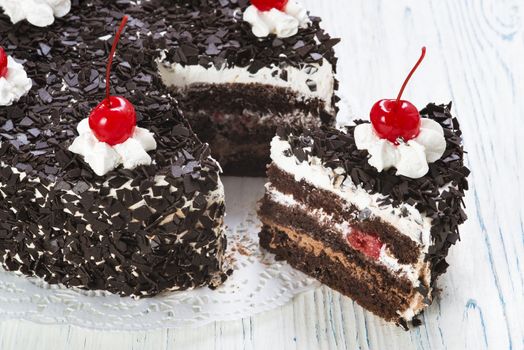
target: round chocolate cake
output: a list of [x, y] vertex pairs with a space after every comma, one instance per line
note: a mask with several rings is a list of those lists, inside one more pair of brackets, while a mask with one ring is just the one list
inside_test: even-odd
[[[0, 46], [22, 63], [33, 82], [32, 89], [16, 103], [0, 108], [0, 191], [2, 198], [0, 206], [0, 259], [5, 269], [43, 278], [48, 282], [95, 290], [105, 290], [122, 295], [150, 296], [166, 290], [181, 290], [205, 285], [216, 286], [224, 281], [223, 258], [226, 242], [223, 230], [224, 199], [218, 164], [210, 157], [209, 147], [196, 137], [158, 76], [155, 62], [165, 41], [155, 35], [169, 21], [167, 9], [154, 5], [133, 6], [130, 1], [91, 1], [74, 4], [71, 13], [46, 30], [35, 27], [24, 21], [13, 25], [5, 15], [0, 16]], [[151, 162], [132, 169], [117, 167], [100, 177], [79, 155], [68, 150], [77, 136], [77, 126], [104, 97], [106, 65], [113, 35], [125, 13], [132, 16], [122, 37], [111, 77], [112, 93], [127, 98], [135, 106], [137, 126], [149, 130], [156, 140], [156, 150], [149, 152]]]
[[[0, 16], [0, 45], [9, 56], [8, 73], [0, 71], [0, 154], [0, 191], [3, 200], [0, 206], [0, 260], [6, 269], [42, 278], [49, 282], [95, 290], [105, 290], [122, 295], [150, 296], [166, 290], [181, 290], [206, 285], [215, 287], [225, 280], [223, 258], [226, 242], [223, 230], [224, 196], [219, 176], [220, 168], [211, 155], [215, 156], [229, 173], [245, 175], [262, 175], [269, 160], [269, 143], [278, 125], [291, 124], [300, 128], [334, 124], [338, 84], [335, 78], [336, 62], [333, 47], [339, 40], [333, 39], [320, 28], [320, 19], [309, 15], [298, 3], [290, 1], [281, 9], [268, 11], [257, 8], [247, 0], [203, 0], [91, 1], [65, 0], [58, 3], [46, 3], [41, 15], [34, 10], [3, 3], [4, 14]], [[127, 133], [122, 139], [104, 138], [105, 112], [116, 109], [112, 98], [123, 103], [130, 113]], [[129, 21], [119, 43], [111, 74], [105, 78], [107, 61], [119, 22], [128, 15]], [[104, 89], [109, 78], [112, 89], [104, 96]], [[0, 51], [0, 68], [8, 56]], [[93, 116], [100, 107], [104, 110], [97, 119]], [[188, 119], [180, 114], [178, 102]]]

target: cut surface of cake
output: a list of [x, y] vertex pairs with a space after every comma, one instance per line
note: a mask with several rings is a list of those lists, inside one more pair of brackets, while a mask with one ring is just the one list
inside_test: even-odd
[[[209, 146], [197, 138], [157, 73], [158, 42], [149, 36], [156, 28], [155, 7], [137, 6], [126, 1], [120, 2], [94, 0], [74, 5], [72, 13], [45, 30], [34, 27], [25, 22], [12, 25], [6, 16], [0, 15], [0, 46], [22, 63], [33, 84], [0, 108], [0, 261], [5, 269], [26, 275], [39, 277], [50, 283], [92, 290], [103, 290], [125, 296], [152, 296], [165, 291], [182, 290], [203, 286], [216, 287], [224, 281], [223, 262], [226, 240], [223, 227], [224, 195], [219, 176], [220, 166], [210, 156]], [[114, 102], [132, 104], [136, 120], [125, 140], [102, 140], [102, 131], [92, 126], [93, 107], [116, 108]], [[112, 37], [125, 13], [133, 14], [121, 39], [111, 78], [113, 96], [106, 98], [104, 77]], [[169, 13], [160, 9], [162, 23]], [[13, 72], [8, 67], [7, 78]]]
[[[400, 152], [395, 163], [380, 169], [378, 162], [387, 163], [386, 145], [374, 135], [368, 134], [372, 124], [359, 121], [357, 126], [350, 126], [343, 129], [323, 128], [303, 131], [281, 128], [271, 144], [271, 164], [268, 169], [268, 181], [258, 214], [263, 224], [260, 234], [260, 245], [298, 269], [352, 298], [363, 307], [385, 319], [406, 326], [409, 321], [419, 322], [414, 317], [432, 302], [436, 290], [435, 281], [447, 268], [446, 258], [449, 247], [459, 239], [458, 226], [467, 218], [462, 208], [464, 192], [467, 188], [468, 169], [464, 166], [461, 133], [457, 120], [450, 115], [450, 106], [430, 104], [420, 112], [422, 122], [420, 132], [416, 138], [404, 144], [394, 145], [390, 149]], [[422, 149], [429, 161], [415, 166], [417, 159], [412, 155]], [[407, 159], [409, 167], [402, 163]]]
[[[160, 14], [167, 13], [166, 22], [156, 31], [166, 47], [157, 61], [160, 74], [164, 82], [173, 89], [185, 114], [199, 137], [210, 144], [213, 156], [219, 161], [226, 174], [263, 176], [269, 160], [269, 144], [278, 126], [285, 124], [309, 128], [324, 125], [333, 125], [335, 121], [338, 83], [335, 78], [336, 60], [333, 48], [340, 40], [332, 38], [320, 28], [320, 17], [310, 17], [304, 9], [293, 0], [278, 2], [287, 4], [282, 10], [260, 11], [247, 0], [202, 1], [160, 2], [165, 9], [155, 9]], [[268, 23], [274, 23], [277, 28], [267, 28]]]

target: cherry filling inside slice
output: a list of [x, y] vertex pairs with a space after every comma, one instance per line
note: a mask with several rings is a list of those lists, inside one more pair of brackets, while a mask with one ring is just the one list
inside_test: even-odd
[[359, 230], [355, 228], [352, 228], [351, 232], [347, 235], [347, 239], [351, 247], [367, 256], [368, 257], [374, 260], [378, 260], [382, 246], [384, 245], [381, 241], [379, 237], [373, 234], [366, 233]]

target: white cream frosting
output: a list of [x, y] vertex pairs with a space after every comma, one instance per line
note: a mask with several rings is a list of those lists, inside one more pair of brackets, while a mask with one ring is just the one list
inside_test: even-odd
[[[368, 209], [372, 215], [379, 218], [393, 226], [400, 232], [422, 246], [422, 251], [427, 252], [431, 241], [431, 219], [419, 211], [413, 206], [406, 203], [397, 208], [390, 205], [383, 205], [379, 202], [386, 197], [380, 194], [371, 194], [360, 186], [355, 185], [349, 176], [344, 176], [345, 170], [341, 168], [333, 169], [324, 166], [320, 158], [309, 156], [307, 161], [299, 162], [295, 156], [286, 156], [291, 149], [289, 143], [276, 136], [271, 143], [271, 159], [281, 169], [294, 176], [296, 181], [305, 181], [315, 186], [335, 194], [343, 200], [352, 204], [362, 211]], [[409, 215], [402, 215], [405, 209]]]
[[15, 61], [12, 57], [8, 56], [8, 71], [6, 76], [0, 78], [0, 106], [8, 106], [19, 100], [23, 96], [32, 88], [32, 82], [25, 71], [23, 65]]
[[0, 5], [4, 11], [10, 18], [13, 24], [25, 19], [33, 25], [40, 27], [45, 27], [54, 23], [55, 17], [62, 17], [69, 13], [71, 6], [71, 0], [0, 0]]
[[[162, 53], [160, 58], [157, 62], [159, 73], [165, 85], [171, 87], [182, 89], [189, 87], [194, 84], [204, 83], [209, 84], [225, 84], [229, 83], [252, 84], [266, 84], [289, 89], [294, 91], [307, 98], [318, 98], [325, 102], [327, 112], [333, 113], [331, 102], [334, 92], [335, 80], [332, 66], [328, 61], [324, 59], [321, 64], [316, 63], [310, 64], [308, 69], [289, 66], [281, 68], [275, 66], [262, 68], [255, 73], [250, 73], [247, 67], [233, 67], [229, 68], [225, 66], [218, 68], [211, 66], [207, 68], [200, 65], [189, 65], [183, 66], [178, 63], [173, 63], [165, 62], [165, 53]], [[313, 82], [316, 86], [315, 92], [309, 88], [308, 81]], [[285, 70], [287, 74], [287, 80], [280, 78], [280, 73]]]
[[417, 137], [405, 143], [403, 142], [396, 145], [388, 140], [380, 138], [376, 133], [371, 123], [366, 123], [358, 125], [354, 130], [355, 144], [359, 150], [367, 150], [370, 155], [368, 162], [380, 172], [393, 167], [397, 169], [396, 174], [412, 178], [419, 178], [424, 176], [429, 170], [429, 164], [436, 161], [441, 158], [446, 148], [446, 142], [443, 129], [437, 122], [426, 118], [422, 118], [420, 132]]
[[280, 38], [285, 38], [293, 36], [298, 32], [299, 28], [306, 28], [310, 22], [310, 20], [306, 10], [299, 4], [292, 0], [285, 5], [284, 12], [274, 8], [268, 11], [260, 11], [255, 5], [251, 5], [244, 11], [243, 19], [247, 22], [251, 24], [253, 34], [258, 37], [266, 37], [270, 34], [274, 34]]
[[156, 149], [157, 145], [152, 133], [143, 128], [136, 127], [133, 135], [123, 143], [112, 146], [104, 142], [100, 142], [96, 137], [89, 126], [88, 118], [84, 118], [79, 124], [77, 128], [79, 135], [73, 142], [68, 149], [72, 152], [83, 156], [86, 163], [88, 163], [96, 174], [101, 176], [116, 168], [120, 165], [127, 169], [133, 169], [140, 165], [148, 165], [153, 161], [147, 152]]

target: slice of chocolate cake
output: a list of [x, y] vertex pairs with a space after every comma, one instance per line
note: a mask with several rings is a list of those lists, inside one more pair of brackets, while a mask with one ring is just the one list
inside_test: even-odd
[[[0, 109], [0, 261], [5, 269], [26, 275], [39, 277], [50, 283], [92, 290], [104, 290], [124, 296], [152, 296], [164, 291], [181, 290], [202, 286], [216, 287], [224, 281], [223, 258], [226, 242], [223, 230], [224, 196], [217, 162], [211, 158], [208, 145], [199, 141], [158, 76], [155, 61], [159, 53], [160, 40], [154, 40], [151, 33], [157, 29], [156, 7], [138, 6], [130, 2], [93, 0], [74, 4], [72, 12], [44, 31], [24, 22], [12, 25], [6, 16], [0, 14], [0, 45], [21, 63], [15, 65], [0, 54], [0, 83], [4, 87], [15, 86], [19, 93], [8, 99]], [[107, 59], [118, 40], [110, 41], [125, 13], [133, 14], [119, 45], [119, 54], [115, 56], [113, 75], [106, 69]], [[106, 92], [106, 81], [112, 81], [112, 88]], [[33, 84], [26, 84], [24, 69]], [[160, 18], [168, 18], [168, 13], [163, 9]], [[12, 82], [14, 72], [20, 79]]]
[[[400, 147], [425, 147], [427, 156], [433, 151], [440, 153], [438, 159], [429, 161], [427, 172], [418, 177], [411, 174], [399, 175], [400, 165], [378, 170], [369, 157], [376, 157], [375, 150], [369, 151], [362, 149], [362, 136], [370, 130], [371, 124], [360, 122], [343, 130], [324, 128], [298, 133], [291, 130], [281, 130], [271, 143], [271, 157], [273, 161], [268, 170], [269, 181], [259, 211], [263, 226], [260, 236], [261, 245], [292, 265], [355, 300], [361, 305], [384, 319], [405, 325], [433, 301], [436, 278], [446, 270], [447, 264], [445, 260], [449, 247], [458, 240], [458, 225], [466, 219], [462, 206], [462, 199], [467, 186], [468, 169], [464, 166], [459, 124], [450, 114], [450, 107], [431, 104], [421, 111], [422, 123], [418, 136]], [[439, 139], [444, 143], [444, 150], [438, 151]]]
[[[257, 0], [251, 5], [248, 0], [224, 1], [198, 1], [160, 2], [164, 8], [155, 9], [160, 18], [155, 36], [162, 40], [167, 49], [157, 61], [160, 74], [164, 82], [174, 90], [185, 113], [197, 134], [205, 141], [210, 143], [213, 155], [220, 163], [226, 174], [263, 176], [269, 160], [269, 143], [279, 125], [293, 125], [308, 128], [334, 124], [337, 98], [335, 94], [338, 84], [334, 76], [337, 62], [332, 48], [340, 40], [332, 38], [320, 28], [320, 18], [308, 16], [307, 11], [294, 1]], [[162, 19], [167, 10], [166, 24]]]
[[[447, 264], [445, 260], [449, 247], [459, 239], [458, 226], [467, 218], [462, 209], [462, 199], [467, 186], [468, 169], [464, 165], [459, 124], [450, 114], [450, 107], [431, 104], [421, 111], [422, 125], [418, 136], [400, 147], [425, 147], [427, 155], [434, 151], [440, 154], [438, 159], [429, 160], [428, 171], [419, 177], [413, 174], [399, 175], [400, 165], [378, 170], [369, 157], [377, 157], [375, 152], [362, 149], [363, 134], [370, 130], [371, 124], [360, 122], [343, 130], [324, 128], [300, 132], [281, 129], [271, 144], [272, 163], [267, 171], [269, 179], [259, 212], [263, 227], [259, 237], [261, 245], [295, 267], [355, 300], [362, 306], [387, 320], [405, 325], [433, 301], [436, 278], [446, 270]], [[444, 143], [444, 150], [438, 151], [439, 139]], [[408, 152], [402, 149], [402, 157]]]

